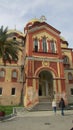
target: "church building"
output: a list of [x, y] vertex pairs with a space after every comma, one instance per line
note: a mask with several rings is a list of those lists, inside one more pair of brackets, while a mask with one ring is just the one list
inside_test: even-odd
[[5, 67], [2, 62], [1, 60], [0, 62], [1, 66], [0, 67], [0, 104], [3, 105], [19, 105], [21, 101], [21, 96], [23, 96], [23, 103], [26, 108], [33, 107], [38, 103], [43, 102], [52, 102], [52, 101], [54, 97], [58, 103], [61, 97], [63, 97], [66, 103], [71, 104], [69, 103], [73, 103], [73, 49], [68, 47], [68, 43], [65, 38], [61, 36], [61, 32], [52, 26], [47, 23], [44, 19], [38, 19], [36, 18], [29, 21], [24, 28], [24, 33], [21, 33], [16, 30], [8, 33], [10, 38], [14, 38], [14, 40], [18, 40], [18, 44], [21, 43], [22, 45], [22, 49], [23, 49], [22, 53], [19, 53], [19, 60], [15, 62], [13, 60], [11, 64], [7, 63]]
[[24, 33], [26, 33], [25, 51], [26, 57], [25, 71], [26, 77], [26, 81], [25, 86], [26, 90], [25, 95], [25, 106], [28, 106], [37, 104], [39, 102], [52, 102], [52, 101], [54, 97], [57, 101], [57, 102], [59, 101], [61, 97], [63, 97], [66, 103], [72, 103], [73, 101], [73, 53], [71, 48], [68, 48], [68, 42], [62, 37], [60, 36], [61, 32], [50, 25], [44, 21], [42, 20], [34, 19], [27, 23], [27, 24], [24, 29]]

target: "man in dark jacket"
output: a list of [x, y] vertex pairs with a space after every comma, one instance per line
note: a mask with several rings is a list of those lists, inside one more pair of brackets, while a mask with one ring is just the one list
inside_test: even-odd
[[59, 106], [61, 110], [61, 115], [65, 116], [64, 115], [64, 113], [65, 103], [63, 98], [62, 97], [59, 103]]

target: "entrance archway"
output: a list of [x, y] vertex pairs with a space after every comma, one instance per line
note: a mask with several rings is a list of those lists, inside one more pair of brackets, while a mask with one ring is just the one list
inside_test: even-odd
[[38, 93], [40, 101], [45, 101], [43, 100], [48, 101], [46, 100], [51, 101], [52, 101], [53, 97], [53, 77], [51, 73], [48, 71], [44, 70], [40, 72], [39, 75], [39, 88]]

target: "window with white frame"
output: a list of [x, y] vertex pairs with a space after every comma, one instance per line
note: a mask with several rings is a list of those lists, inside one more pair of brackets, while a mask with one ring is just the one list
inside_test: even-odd
[[42, 41], [43, 52], [47, 52], [47, 46], [46, 37], [44, 37], [43, 36]]
[[0, 76], [1, 78], [5, 76], [5, 71], [4, 70], [0, 70]]
[[2, 87], [0, 87], [0, 95], [2, 95]]
[[68, 80], [73, 80], [73, 76], [71, 72], [69, 72], [68, 75]]
[[56, 44], [54, 40], [51, 40], [50, 44], [51, 52], [54, 53], [56, 52]]
[[73, 88], [71, 88], [71, 95], [73, 95]]
[[69, 64], [69, 60], [68, 56], [64, 56], [63, 59], [63, 63], [65, 64]]
[[17, 73], [15, 69], [12, 73], [12, 78], [17, 78]]
[[38, 39], [36, 37], [34, 40], [34, 51], [37, 52], [38, 52]]
[[11, 95], [15, 95], [15, 90], [17, 89], [13, 88], [12, 87], [11, 94]]

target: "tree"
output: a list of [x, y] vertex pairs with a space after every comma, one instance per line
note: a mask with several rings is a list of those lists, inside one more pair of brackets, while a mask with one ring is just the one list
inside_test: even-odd
[[3, 26], [1, 26], [0, 31], [0, 58], [2, 58], [5, 64], [6, 61], [9, 61], [10, 64], [12, 60], [16, 60], [14, 61], [18, 60], [18, 51], [20, 50], [21, 52], [21, 49], [18, 43], [14, 40], [9, 40], [8, 37], [8, 33], [7, 35], [8, 29], [8, 27], [5, 28], [5, 30]]
[[[5, 28], [5, 30], [3, 26], [1, 26], [0, 31], [0, 58], [2, 58], [4, 63], [4, 65], [6, 65], [6, 61], [9, 61], [10, 64], [12, 60], [17, 61], [18, 59], [18, 52], [23, 50], [20, 48], [22, 47], [20, 43], [19, 43], [15, 40], [14, 39], [10, 40], [7, 33], [8, 31], [8, 27]], [[21, 101], [20, 101], [22, 105], [23, 103], [23, 94], [24, 84], [23, 84], [21, 92]], [[22, 73], [22, 77], [23, 75], [24, 77], [23, 72], [20, 72]]]

